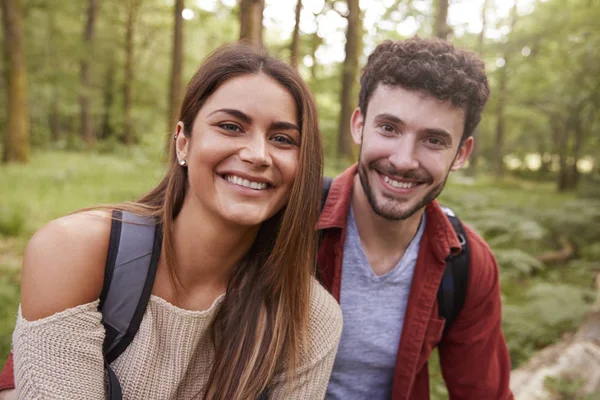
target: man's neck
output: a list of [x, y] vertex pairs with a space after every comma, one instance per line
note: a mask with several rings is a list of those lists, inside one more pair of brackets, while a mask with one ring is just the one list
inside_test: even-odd
[[364, 252], [375, 274], [382, 275], [390, 271], [400, 260], [416, 234], [423, 214], [424, 208], [405, 220], [394, 221], [386, 219], [376, 214], [373, 210], [364, 192], [357, 174], [354, 179], [352, 194], [352, 207], [358, 232]]

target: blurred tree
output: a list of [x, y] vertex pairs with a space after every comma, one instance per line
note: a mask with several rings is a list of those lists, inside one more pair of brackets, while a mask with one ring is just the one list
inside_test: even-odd
[[103, 105], [102, 125], [100, 139], [107, 139], [113, 135], [113, 129], [111, 125], [111, 109], [114, 102], [114, 92], [116, 69], [116, 61], [109, 54], [109, 58], [112, 58], [106, 70], [104, 82]]
[[[479, 33], [478, 37], [476, 50], [480, 57], [484, 58], [484, 53], [485, 35], [487, 27], [487, 21], [486, 14], [489, 2], [489, 0], [484, 0], [481, 11], [481, 17], [482, 27]], [[474, 143], [468, 166], [465, 171], [467, 176], [475, 177], [477, 173], [477, 166], [479, 154], [479, 146], [480, 148], [479, 139], [477, 133], [481, 131], [481, 127], [478, 127], [476, 132], [474, 136]]]
[[449, 0], [436, 0], [436, 15], [434, 25], [434, 36], [443, 39], [448, 39], [448, 38], [452, 32], [452, 28], [448, 25], [447, 21], [449, 5]]
[[3, 155], [2, 159], [3, 163], [14, 162], [27, 162], [29, 158], [29, 120], [27, 98], [27, 77], [22, 22], [22, 13], [20, 0], [1, 0], [3, 29], [4, 37], [5, 74], [8, 109], [8, 122], [3, 134]]
[[167, 144], [167, 150], [172, 139], [172, 135], [175, 131], [175, 127], [178, 117], [177, 113], [182, 93], [182, 79], [183, 57], [183, 19], [182, 14], [184, 7], [184, 0], [176, 0], [174, 10], [173, 48], [171, 62], [170, 88], [168, 109]]
[[337, 153], [338, 157], [348, 160], [353, 159], [352, 140], [350, 129], [350, 121], [353, 110], [355, 107], [357, 97], [356, 92], [359, 67], [359, 58], [362, 51], [362, 44], [363, 36], [361, 12], [358, 0], [347, 0], [347, 4], [348, 12], [346, 16], [347, 20], [346, 40], [345, 49], [345, 57], [342, 68], [340, 99], [340, 108], [339, 127], [337, 139]]
[[497, 178], [502, 178], [504, 173], [504, 159], [505, 153], [504, 149], [505, 131], [505, 110], [507, 99], [508, 71], [511, 55], [512, 48], [510, 48], [510, 36], [514, 31], [518, 16], [518, 0], [514, 0], [514, 4], [511, 11], [510, 30], [508, 36], [506, 48], [498, 62], [502, 63], [498, 67], [498, 79], [496, 117], [495, 140], [495, 166], [494, 173]]
[[302, 0], [297, 0], [295, 12], [295, 22], [294, 29], [292, 35], [292, 39], [290, 47], [290, 63], [294, 68], [298, 68], [298, 56], [300, 44], [300, 19], [302, 8]]
[[91, 81], [90, 62], [93, 52], [95, 29], [98, 7], [98, 0], [88, 0], [88, 4], [84, 28], [83, 37], [84, 48], [80, 66], [81, 87], [80, 98], [80, 133], [87, 146], [93, 146], [96, 140], [94, 130], [90, 107], [91, 89]]
[[123, 142], [127, 145], [133, 144], [135, 140], [135, 135], [133, 129], [134, 125], [132, 119], [133, 95], [132, 93], [135, 79], [134, 64], [134, 33], [139, 10], [141, 4], [141, 0], [126, 0], [125, 4], [126, 8], [125, 51], [125, 74], [123, 90], [124, 105]]
[[265, 4], [264, 0], [240, 0], [240, 40], [245, 40], [256, 45], [262, 46], [263, 42], [263, 13]]

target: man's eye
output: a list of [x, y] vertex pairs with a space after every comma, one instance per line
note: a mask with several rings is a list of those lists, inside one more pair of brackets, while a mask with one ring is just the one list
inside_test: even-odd
[[384, 124], [385, 125], [381, 125], [381, 128], [384, 132], [389, 133], [393, 133], [394, 131], [394, 127], [390, 125]]
[[429, 143], [436, 146], [442, 146], [446, 144], [442, 141], [442, 140], [438, 138], [432, 137], [433, 138], [428, 138], [427, 141]]

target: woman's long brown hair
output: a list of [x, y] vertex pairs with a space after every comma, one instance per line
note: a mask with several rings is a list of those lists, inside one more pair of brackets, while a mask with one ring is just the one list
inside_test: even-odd
[[[323, 158], [322, 143], [318, 128], [316, 107], [309, 89], [296, 71], [286, 64], [249, 45], [238, 43], [220, 48], [206, 59], [187, 86], [179, 116], [184, 125], [184, 134], [190, 138], [195, 117], [210, 95], [229, 79], [248, 74], [263, 74], [275, 80], [289, 91], [296, 103], [301, 135], [298, 170], [288, 204], [276, 215], [263, 223], [252, 247], [241, 263], [234, 268], [223, 302], [213, 322], [211, 331], [215, 347], [215, 359], [204, 395], [204, 400], [256, 399], [267, 387], [276, 372], [283, 372], [291, 379], [298, 364], [299, 352], [307, 338], [311, 284], [317, 242], [315, 230], [319, 211]], [[173, 223], [181, 209], [187, 188], [187, 169], [178, 165], [174, 143], [170, 147], [169, 167], [165, 176], [159, 184], [136, 202], [125, 204], [121, 208], [143, 215], [156, 217], [162, 222], [164, 255], [175, 288], [183, 288], [186, 284], [178, 279], [174, 253]]]

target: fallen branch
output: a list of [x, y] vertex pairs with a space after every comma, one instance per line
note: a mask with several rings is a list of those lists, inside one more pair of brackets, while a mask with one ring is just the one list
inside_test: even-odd
[[561, 263], [566, 261], [573, 257], [575, 252], [575, 248], [573, 244], [564, 236], [560, 236], [558, 241], [561, 246], [561, 250], [543, 253], [535, 257], [539, 261], [547, 265]]
[[545, 382], [548, 377], [560, 379], [579, 379], [582, 383], [577, 394], [583, 396], [596, 392], [600, 390], [600, 274], [596, 279], [596, 284], [599, 294], [598, 299], [588, 314], [584, 323], [575, 334], [568, 335], [560, 342], [544, 349], [539, 352], [524, 366], [511, 372], [511, 388], [517, 400], [557, 400], [562, 399], [547, 389]]

